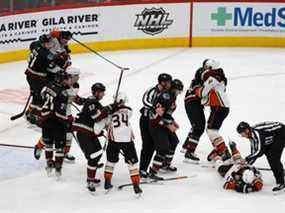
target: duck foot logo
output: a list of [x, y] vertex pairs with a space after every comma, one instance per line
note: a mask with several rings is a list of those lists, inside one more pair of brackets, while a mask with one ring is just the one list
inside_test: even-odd
[[149, 9], [145, 8], [142, 12], [141, 14], [136, 14], [137, 18], [135, 23], [134, 25], [138, 30], [142, 30], [145, 33], [150, 35], [154, 35], [158, 34], [162, 32], [170, 26], [173, 22], [173, 20], [168, 19], [169, 15], [163, 8], [157, 8], [159, 9], [153, 8]]

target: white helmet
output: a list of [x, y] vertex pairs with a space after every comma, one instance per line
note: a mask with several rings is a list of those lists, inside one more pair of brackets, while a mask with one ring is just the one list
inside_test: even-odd
[[254, 181], [255, 177], [254, 172], [252, 170], [248, 169], [244, 170], [244, 171], [242, 175], [242, 179], [245, 183], [250, 184]]
[[80, 69], [75, 67], [68, 67], [66, 70], [67, 73], [72, 76], [76, 75], [80, 75]]
[[[128, 101], [127, 95], [123, 92], [119, 92], [116, 100], [113, 101], [117, 101], [119, 103], [120, 102], [125, 103], [129, 102]], [[116, 99], [115, 94], [113, 98], [115, 99], [115, 97]]]
[[214, 59], [209, 59], [205, 62], [204, 67], [206, 69], [215, 69], [213, 70], [220, 68], [220, 64], [219, 61], [213, 60]]

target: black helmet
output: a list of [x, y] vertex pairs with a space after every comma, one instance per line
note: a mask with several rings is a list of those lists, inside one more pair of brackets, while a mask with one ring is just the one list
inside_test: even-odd
[[61, 31], [60, 35], [62, 39], [70, 40], [72, 37], [72, 33], [69, 31]]
[[61, 70], [57, 72], [55, 76], [55, 80], [60, 83], [61, 82], [70, 78], [70, 76], [66, 71], [62, 70]]
[[243, 121], [239, 123], [237, 127], [237, 132], [240, 134], [246, 130], [246, 129], [250, 129], [250, 125], [246, 122]]
[[106, 88], [102, 83], [96, 82], [98, 83], [93, 84], [91, 88], [91, 90], [92, 94], [93, 94], [98, 91], [101, 92], [105, 91], [106, 89]]
[[173, 81], [172, 79], [171, 86], [172, 89], [176, 89], [180, 91], [183, 91], [184, 86], [182, 82], [183, 81], [181, 81], [178, 79], [174, 79]]
[[164, 81], [172, 81], [172, 76], [166, 73], [161, 73], [160, 75], [159, 73], [158, 80], [159, 84], [160, 83]]
[[51, 36], [46, 34], [44, 34], [40, 36], [39, 39], [40, 43], [43, 43], [41, 44], [46, 43], [47, 43], [51, 41]]
[[203, 69], [204, 68], [208, 60], [211, 60], [209, 59], [205, 59], [202, 64]]

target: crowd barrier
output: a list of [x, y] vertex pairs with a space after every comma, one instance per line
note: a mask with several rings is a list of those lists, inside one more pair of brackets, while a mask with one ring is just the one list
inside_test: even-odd
[[[151, 1], [139, 1], [103, 3], [77, 4], [17, 11], [0, 15], [0, 63], [27, 59], [29, 44], [38, 38], [41, 34], [48, 33], [52, 30], [68, 30], [74, 33], [74, 37], [98, 51], [107, 51], [133, 49], [176, 47], [243, 47], [285, 47], [285, 6], [284, 1], [279, 0], [255, 1], [232, 1], [176, 0]], [[73, 53], [80, 53], [87, 51], [75, 42], [70, 44]]]

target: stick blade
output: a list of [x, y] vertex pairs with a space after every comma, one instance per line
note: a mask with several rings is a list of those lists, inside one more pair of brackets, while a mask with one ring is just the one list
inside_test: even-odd
[[13, 121], [23, 116], [22, 114], [18, 114], [18, 115], [11, 116], [10, 119], [12, 121]]

